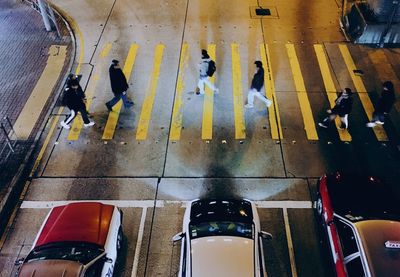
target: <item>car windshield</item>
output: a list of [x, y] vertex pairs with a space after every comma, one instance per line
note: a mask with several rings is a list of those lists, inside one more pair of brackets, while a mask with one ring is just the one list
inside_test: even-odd
[[244, 223], [228, 221], [209, 221], [211, 222], [190, 223], [189, 227], [190, 233], [190, 238], [193, 239], [210, 236], [233, 236], [242, 237], [250, 239], [253, 239], [254, 225], [249, 223]]
[[85, 243], [57, 243], [55, 244], [51, 244], [45, 245], [31, 251], [24, 262], [30, 262], [40, 260], [67, 260], [74, 261], [78, 262], [82, 264], [86, 264], [104, 252], [96, 245]]

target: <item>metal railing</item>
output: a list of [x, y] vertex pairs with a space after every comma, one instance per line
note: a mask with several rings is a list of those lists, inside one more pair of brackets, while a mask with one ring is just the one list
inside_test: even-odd
[[0, 125], [0, 164], [4, 163], [9, 157], [11, 154], [15, 152], [16, 146], [18, 142], [17, 136], [12, 124], [9, 118], [6, 116], [1, 120]]

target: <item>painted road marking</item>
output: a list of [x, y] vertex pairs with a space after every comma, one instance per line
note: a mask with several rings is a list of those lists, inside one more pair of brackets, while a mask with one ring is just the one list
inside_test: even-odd
[[[361, 77], [354, 74], [353, 70], [357, 69], [346, 44], [339, 44], [339, 48], [343, 58], [356, 90], [360, 99], [362, 105], [366, 113], [368, 120], [372, 120], [372, 114], [374, 110], [374, 107], [370, 99]], [[389, 141], [385, 131], [381, 125], [377, 125], [373, 130], [378, 141]]]
[[[119, 116], [122, 106], [122, 100], [121, 100], [113, 107], [113, 111], [110, 112], [107, 121], [103, 134], [102, 139], [105, 140], [109, 140], [113, 138], [114, 134], [117, 124]], [[138, 48], [138, 44], [132, 44], [130, 47], [126, 61], [123, 70], [124, 73], [128, 82], [130, 78], [135, 60]]]
[[262, 62], [266, 67], [265, 74], [264, 74], [266, 93], [267, 98], [273, 101], [273, 103], [268, 109], [269, 115], [269, 119], [272, 139], [283, 139], [283, 135], [280, 118], [277, 99], [275, 89], [273, 76], [272, 69], [270, 54], [268, 44], [261, 44], [260, 47], [260, 54]]
[[245, 128], [245, 124], [243, 108], [243, 96], [241, 75], [240, 56], [239, 49], [239, 45], [235, 43], [231, 44], [232, 58], [232, 74], [233, 96], [234, 111], [235, 133], [235, 139], [245, 139], [246, 137]]
[[[379, 78], [382, 82], [387, 81], [389, 80], [393, 82], [395, 88], [396, 87], [400, 87], [400, 83], [395, 72], [395, 71], [387, 57], [383, 49], [377, 49], [373, 51], [368, 51], [368, 55], [370, 59], [374, 65], [375, 68]], [[397, 102], [394, 106], [397, 111], [400, 112], [400, 102]]]
[[145, 100], [144, 100], [138, 125], [137, 129], [136, 138], [138, 140], [145, 140], [147, 137], [150, 120], [157, 88], [158, 80], [165, 46], [162, 44], [157, 44], [155, 51], [155, 55], [153, 65], [153, 69], [148, 90], [147, 89]]
[[[95, 91], [97, 84], [98, 80], [100, 80], [100, 76], [103, 71], [105, 63], [105, 59], [108, 55], [111, 49], [112, 45], [111, 43], [107, 43], [104, 47], [100, 54], [100, 58], [98, 63], [97, 63], [95, 71], [91, 79], [88, 87], [85, 93], [87, 99], [86, 104], [86, 109], [90, 112], [90, 108]], [[78, 140], [80, 134], [83, 126], [83, 121], [81, 116], [77, 116], [73, 121], [72, 126], [69, 132], [67, 139], [73, 141]]]
[[[154, 207], [161, 208], [170, 205], [179, 205], [183, 208], [187, 206], [191, 201], [165, 200], [100, 200], [66, 200], [64, 201], [23, 201], [23, 202], [20, 208], [23, 209], [49, 209], [58, 206], [66, 205], [71, 203], [82, 202], [100, 202], [105, 204], [114, 205], [123, 208], [139, 208], [137, 207], [145, 208], [149, 208]], [[254, 202], [258, 208], [271, 208], [294, 209], [308, 209], [312, 208], [312, 201], [254, 201]]]
[[[213, 129], [213, 113], [214, 97], [214, 93], [207, 85], [205, 89], [203, 108], [202, 132], [202, 139], [206, 140], [210, 140], [212, 139]], [[209, 44], [207, 50], [211, 59], [215, 61], [216, 59], [216, 45], [214, 44]], [[210, 78], [209, 78], [211, 83], [215, 83], [215, 73], [214, 76]]]
[[294, 44], [286, 44], [287, 53], [289, 58], [289, 60], [291, 67], [296, 89], [302, 115], [305, 129], [307, 137], [307, 139], [312, 140], [318, 140], [318, 137], [315, 124], [313, 117], [311, 108], [301, 71], [300, 65], [297, 57], [295, 49]]
[[[326, 92], [330, 105], [330, 107], [334, 107], [337, 96], [336, 90], [327, 59], [326, 54], [323, 48], [323, 44], [314, 44], [314, 48], [317, 58], [325, 87]], [[336, 123], [336, 127], [338, 131], [341, 141], [350, 141], [353, 139], [347, 129], [341, 131], [339, 128], [341, 122], [338, 116], [335, 121]]]
[[297, 277], [296, 263], [295, 260], [294, 250], [291, 233], [287, 208], [284, 208], [283, 211], [284, 220], [285, 224], [285, 228], [287, 240], [288, 247], [289, 253], [290, 262], [291, 266], [292, 276]]
[[137, 276], [137, 272], [140, 254], [141, 247], [143, 239], [144, 229], [145, 225], [145, 221], [147, 212], [147, 207], [144, 207], [142, 211], [142, 214], [140, 222], [137, 240], [136, 244], [135, 253], [134, 257], [132, 270], [131, 275], [131, 277], [133, 277]]
[[183, 106], [182, 95], [184, 88], [184, 76], [185, 70], [187, 66], [189, 57], [188, 52], [189, 47], [187, 43], [183, 43], [181, 53], [179, 66], [179, 70], [176, 88], [172, 117], [170, 136], [170, 140], [174, 140], [175, 141], [180, 140], [182, 127], [183, 117]]
[[49, 49], [48, 54], [49, 54], [45, 68], [32, 92], [24, 106], [14, 125], [14, 130], [17, 135], [19, 140], [25, 140], [29, 137], [53, 90], [60, 75], [64, 65], [66, 57], [66, 46], [52, 45]]

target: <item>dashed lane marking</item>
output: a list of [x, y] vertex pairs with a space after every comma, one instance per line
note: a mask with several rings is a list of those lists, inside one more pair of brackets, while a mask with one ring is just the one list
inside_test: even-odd
[[[205, 140], [210, 140], [212, 139], [213, 131], [213, 115], [214, 97], [214, 93], [211, 89], [206, 86], [205, 90], [203, 108], [202, 131], [202, 139]], [[216, 45], [214, 44], [209, 44], [207, 50], [209, 54], [211, 59], [215, 61], [216, 59]], [[215, 75], [210, 78], [210, 83], [215, 83]]]
[[179, 70], [176, 88], [172, 117], [170, 136], [170, 140], [176, 141], [180, 140], [182, 128], [183, 120], [183, 108], [182, 93], [184, 89], [184, 75], [188, 60], [189, 57], [188, 52], [189, 47], [187, 43], [183, 43], [182, 48], [181, 55], [180, 59]]
[[148, 90], [147, 89], [145, 100], [144, 100], [137, 129], [136, 138], [138, 140], [145, 140], [147, 137], [154, 102], [156, 94], [157, 87], [163, 55], [164, 49], [165, 47], [162, 43], [156, 46], [152, 73]]
[[232, 73], [233, 95], [234, 111], [235, 133], [235, 139], [246, 139], [245, 126], [245, 122], [243, 108], [243, 96], [241, 75], [240, 56], [239, 48], [239, 44], [233, 43], [231, 44], [232, 58]]
[[[326, 93], [331, 107], [334, 107], [337, 96], [336, 90], [331, 73], [323, 46], [322, 44], [314, 44], [314, 48], [317, 58], [322, 76], [325, 87]], [[340, 131], [339, 127], [341, 123], [339, 118], [337, 116], [336, 121], [336, 127], [340, 137], [341, 141], [350, 141], [353, 139], [347, 129], [341, 130]]]
[[264, 74], [266, 93], [267, 98], [273, 101], [273, 103], [268, 109], [269, 115], [269, 119], [272, 139], [283, 139], [283, 134], [282, 130], [280, 117], [279, 113], [277, 97], [276, 96], [273, 76], [272, 67], [269, 49], [268, 44], [260, 45], [260, 52], [262, 63], [267, 66]]
[[[98, 80], [100, 80], [101, 72], [102, 74], [105, 64], [105, 59], [108, 55], [111, 49], [112, 45], [111, 43], [107, 43], [104, 47], [100, 54], [100, 59], [96, 66], [95, 71], [87, 89], [85, 93], [87, 100], [86, 104], [86, 108], [89, 112], [97, 84]], [[83, 126], [83, 121], [81, 117], [77, 116], [74, 120], [70, 131], [68, 135], [67, 139], [73, 141], [78, 140], [80, 134]]]
[[[110, 140], [113, 138], [114, 134], [118, 121], [119, 116], [122, 106], [122, 99], [113, 107], [113, 111], [110, 112], [107, 121], [103, 134], [102, 139], [105, 140]], [[123, 70], [123, 71], [128, 82], [130, 78], [135, 60], [137, 51], [138, 49], [138, 45], [133, 43], [130, 47]]]
[[[357, 70], [348, 48], [346, 44], [339, 44], [339, 48], [345, 62], [347, 68], [359, 97], [362, 105], [364, 109], [369, 120], [371, 120], [374, 109], [374, 107], [371, 101], [364, 84], [360, 76], [355, 75], [353, 70]], [[388, 141], [388, 138], [384, 129], [381, 125], [377, 125], [373, 130], [378, 141]]]
[[295, 49], [294, 44], [286, 44], [287, 53], [288, 55], [292, 71], [294, 81], [297, 93], [299, 103], [301, 112], [303, 118], [304, 126], [308, 140], [318, 140], [318, 137], [314, 120], [310, 104], [305, 86], [303, 77], [302, 75], [300, 66]]

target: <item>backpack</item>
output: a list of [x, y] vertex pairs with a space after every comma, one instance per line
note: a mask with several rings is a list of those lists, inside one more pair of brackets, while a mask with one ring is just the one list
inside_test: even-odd
[[208, 67], [207, 72], [206, 72], [209, 77], [212, 77], [216, 70], [216, 65], [214, 61], [212, 60], [211, 59], [208, 63]]

